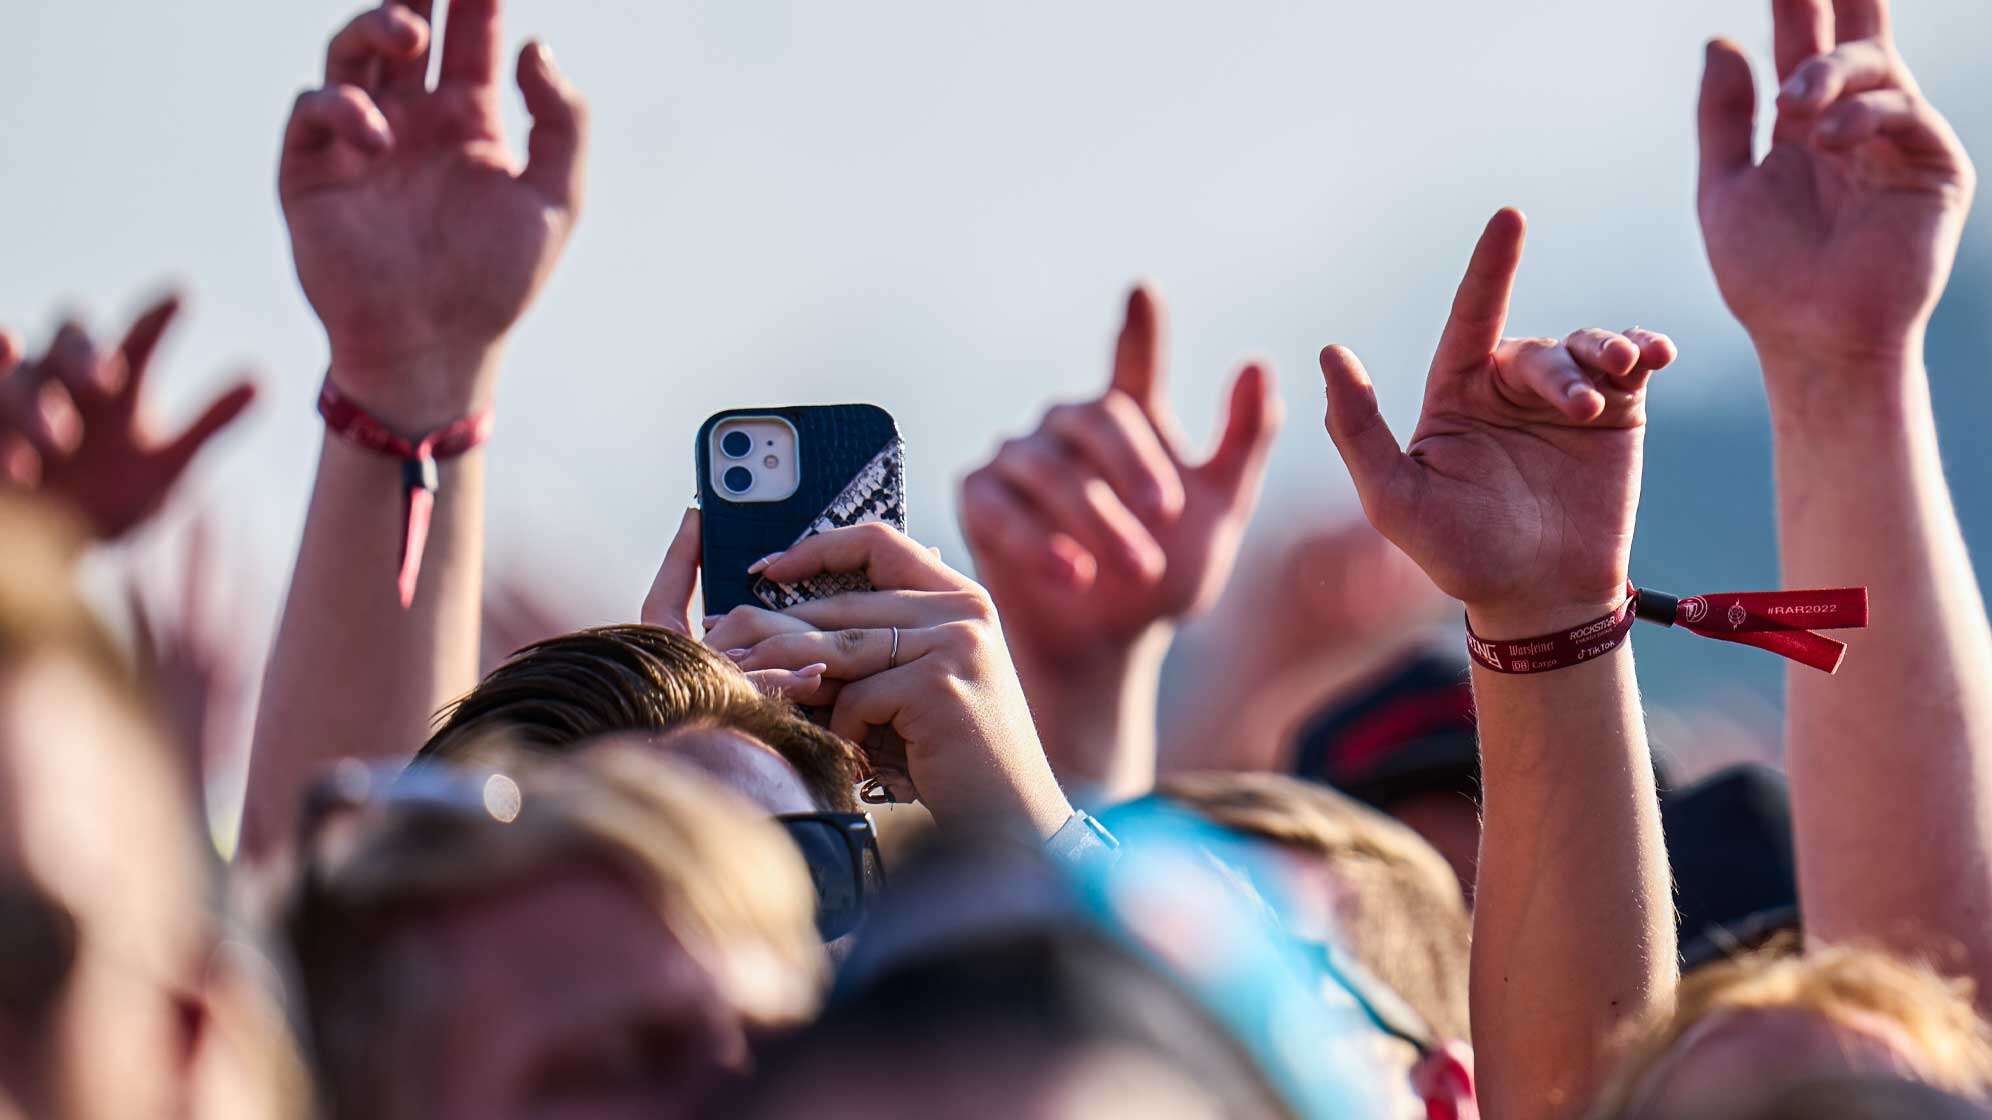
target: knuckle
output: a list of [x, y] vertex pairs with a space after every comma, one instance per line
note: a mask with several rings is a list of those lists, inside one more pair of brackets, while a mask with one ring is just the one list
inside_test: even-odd
[[847, 628], [835, 632], [833, 636], [834, 643], [844, 652], [853, 653], [863, 648], [867, 641], [867, 631], [855, 628]]

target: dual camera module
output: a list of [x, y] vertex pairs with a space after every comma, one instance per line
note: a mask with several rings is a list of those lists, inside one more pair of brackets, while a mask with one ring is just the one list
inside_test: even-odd
[[709, 434], [708, 455], [709, 475], [722, 498], [737, 503], [761, 503], [782, 501], [795, 493], [800, 485], [798, 433], [790, 423], [779, 416], [735, 416], [717, 425]]
[[[720, 441], [720, 451], [728, 460], [743, 460], [753, 453], [756, 441], [747, 432], [736, 429], [724, 434]], [[727, 468], [722, 475], [722, 484], [730, 493], [745, 494], [753, 488], [755, 477], [753, 471], [744, 465], [737, 464]]]

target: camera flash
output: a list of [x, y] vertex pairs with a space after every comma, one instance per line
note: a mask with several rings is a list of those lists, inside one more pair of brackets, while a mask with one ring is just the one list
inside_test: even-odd
[[769, 454], [764, 458], [763, 463], [764, 467], [768, 469], [774, 469], [778, 467], [780, 463], [779, 457], [773, 454]]

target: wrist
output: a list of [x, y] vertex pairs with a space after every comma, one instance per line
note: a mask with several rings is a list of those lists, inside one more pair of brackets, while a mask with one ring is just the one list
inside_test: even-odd
[[1476, 636], [1491, 641], [1517, 641], [1580, 627], [1615, 613], [1626, 602], [1626, 594], [1622, 591], [1617, 596], [1602, 599], [1585, 596], [1574, 596], [1539, 602], [1500, 601], [1465, 604], [1466, 620]]
[[413, 436], [488, 409], [495, 398], [501, 351], [496, 344], [486, 349], [393, 357], [355, 356], [335, 350], [327, 377], [338, 390], [398, 434]]

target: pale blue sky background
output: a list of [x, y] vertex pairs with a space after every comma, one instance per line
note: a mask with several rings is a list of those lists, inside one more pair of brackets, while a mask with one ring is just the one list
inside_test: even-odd
[[[690, 491], [691, 433], [708, 412], [741, 404], [872, 399], [894, 410], [912, 443], [915, 530], [959, 557], [950, 501], [954, 477], [1053, 398], [1096, 391], [1127, 282], [1155, 278], [1175, 311], [1178, 399], [1193, 430], [1204, 431], [1237, 358], [1259, 352], [1274, 359], [1293, 418], [1275, 461], [1275, 505], [1347, 508], [1349, 486], [1320, 428], [1315, 352], [1330, 340], [1355, 345], [1383, 386], [1388, 414], [1406, 431], [1445, 302], [1478, 226], [1501, 203], [1521, 204], [1535, 225], [1513, 329], [1531, 334], [1636, 322], [1673, 332], [1686, 357], [1661, 385], [1641, 561], [1654, 584], [1703, 591], [1770, 580], [1768, 480], [1754, 370], [1707, 277], [1692, 216], [1692, 111], [1704, 38], [1724, 32], [1767, 54], [1766, 0], [1078, 3], [516, 1], [507, 6], [513, 42], [542, 35], [597, 110], [591, 210], [552, 287], [519, 332], [502, 397], [492, 500], [494, 568], [527, 567], [593, 616], [634, 607]], [[109, 331], [162, 281], [183, 280], [195, 299], [156, 376], [165, 411], [183, 417], [236, 366], [261, 368], [266, 400], [199, 468], [189, 499], [221, 514], [250, 616], [272, 607], [288, 568], [318, 437], [310, 400], [326, 354], [294, 281], [273, 188], [275, 142], [294, 92], [316, 81], [324, 40], [356, 7], [333, 0], [179, 4], [10, 0], [0, 51], [0, 318], [42, 338], [65, 305]], [[1900, 4], [1903, 51], [1982, 159], [1992, 149], [1983, 71], [1992, 7], [1960, 0]], [[1739, 674], [1766, 690], [1777, 678], [1762, 655], [1665, 651], [1647, 645], [1662, 694]], [[1947, 309], [1956, 360], [1942, 376], [1977, 384], [1988, 349], [1976, 297]], [[1985, 229], [1976, 225], [1964, 270], [1986, 291]], [[1978, 464], [1975, 426], [1950, 430], [1950, 458]], [[1974, 506], [1992, 493], [1960, 479]]]

